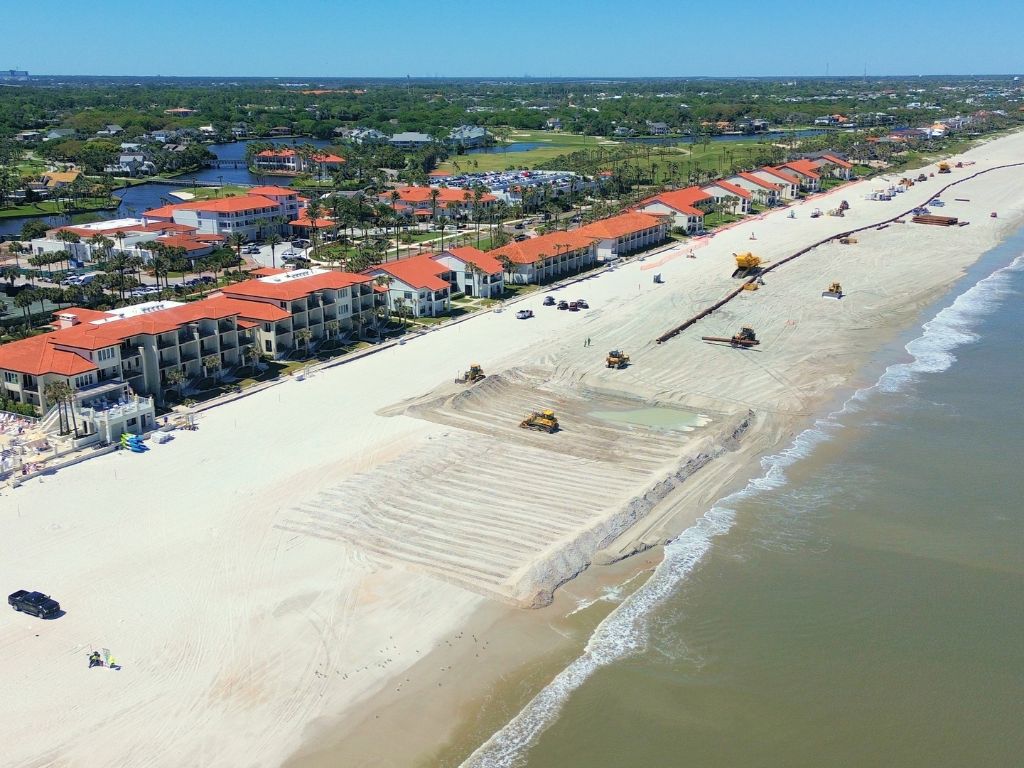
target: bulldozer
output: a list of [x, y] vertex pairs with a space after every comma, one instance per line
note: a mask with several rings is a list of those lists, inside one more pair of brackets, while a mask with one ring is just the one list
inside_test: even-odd
[[459, 378], [455, 379], [455, 383], [468, 384], [477, 382], [485, 378], [485, 374], [481, 366], [477, 363], [473, 363], [466, 372], [463, 373]]
[[734, 347], [738, 347], [749, 348], [760, 344], [753, 329], [749, 327], [743, 326], [739, 332], [730, 338], [720, 337], [703, 336], [701, 340], [706, 341], [727, 343]]
[[821, 297], [840, 299], [843, 297], [843, 291], [840, 282], [832, 282], [829, 286], [827, 290], [822, 292]]
[[951, 168], [949, 163], [943, 162], [938, 165], [938, 173], [942, 174], [946, 174], [951, 173]]
[[731, 276], [734, 278], [744, 278], [760, 274], [762, 262], [761, 258], [749, 252], [738, 254], [734, 253], [737, 267]]
[[606, 358], [606, 367], [619, 369], [624, 368], [629, 364], [630, 360], [629, 356], [620, 350], [616, 349], [609, 352]]
[[544, 409], [546, 410], [532, 413], [519, 424], [521, 428], [553, 433], [559, 431], [559, 423], [552, 409]]

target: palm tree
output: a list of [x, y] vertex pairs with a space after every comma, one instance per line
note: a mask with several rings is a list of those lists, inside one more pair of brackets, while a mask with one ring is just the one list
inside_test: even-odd
[[431, 189], [429, 196], [431, 204], [431, 221], [436, 223], [437, 217], [437, 204], [440, 194], [440, 190], [436, 187]]
[[261, 354], [257, 345], [253, 343], [242, 346], [241, 353], [243, 361], [247, 360], [255, 373], [256, 370], [256, 362], [259, 358]]
[[241, 263], [241, 247], [246, 243], [246, 238], [241, 232], [233, 232], [228, 238], [228, 243], [230, 247], [234, 248], [239, 261]]
[[407, 306], [404, 298], [400, 297], [394, 300], [395, 313], [401, 318], [403, 328], [405, 328], [407, 324], [406, 315]]
[[276, 256], [275, 251], [277, 246], [283, 242], [283, 238], [277, 233], [271, 233], [266, 239], [266, 243], [271, 247], [272, 261], [272, 267], [276, 269]]
[[295, 332], [295, 341], [303, 346], [305, 354], [308, 356], [309, 352], [309, 343], [313, 336], [312, 331], [308, 328], [302, 328]]
[[33, 290], [23, 290], [15, 297], [14, 302], [17, 307], [22, 309], [26, 322], [26, 328], [32, 329], [32, 317], [30, 311], [31, 304], [36, 300], [35, 293], [37, 292]]
[[[47, 402], [52, 404], [58, 409], [59, 431], [61, 436], [71, 433], [71, 423], [74, 422], [75, 437], [78, 438], [77, 422], [73, 416], [73, 407], [72, 402], [75, 391], [67, 381], [56, 380], [49, 383], [44, 387], [44, 397]], [[69, 420], [69, 405], [71, 409], [71, 417]]]
[[205, 376], [209, 376], [211, 371], [219, 371], [221, 367], [221, 361], [219, 356], [215, 354], [205, 356], [201, 359], [201, 363], [203, 370]]
[[150, 269], [156, 280], [156, 287], [160, 287], [161, 278], [163, 278], [165, 287], [169, 287], [167, 283], [167, 277], [170, 270], [170, 259], [166, 246], [162, 243], [155, 241], [149, 244], [151, 255], [149, 265]]
[[182, 386], [188, 377], [181, 368], [172, 367], [167, 370], [165, 374], [165, 383], [176, 390], [179, 400], [182, 396]]
[[327, 321], [324, 325], [326, 330], [328, 334], [328, 339], [333, 339], [336, 334], [340, 328], [340, 323], [337, 319], [333, 319]]

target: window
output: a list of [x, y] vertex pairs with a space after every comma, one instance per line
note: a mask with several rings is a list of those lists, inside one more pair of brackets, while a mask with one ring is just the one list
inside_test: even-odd
[[272, 341], [266, 339], [265, 344], [265, 351], [269, 353], [272, 352]]
[[5, 382], [12, 383], [18, 383], [19, 377], [18, 373], [12, 372], [4, 372], [4, 378]]
[[413, 296], [412, 292], [404, 292], [404, 298], [410, 300], [414, 297]]
[[272, 331], [272, 327], [271, 323], [264, 323], [263, 326], [263, 331], [268, 333]]

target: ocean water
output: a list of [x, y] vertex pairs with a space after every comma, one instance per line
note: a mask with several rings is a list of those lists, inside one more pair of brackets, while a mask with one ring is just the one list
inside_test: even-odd
[[763, 461], [764, 473], [743, 490], [718, 502], [697, 525], [667, 547], [664, 561], [645, 585], [625, 600], [596, 630], [583, 654], [553, 680], [523, 711], [470, 757], [463, 768], [665, 766], [792, 768], [796, 766], [1018, 766], [1024, 763], [1024, 477], [1020, 470], [1024, 452], [1024, 230], [985, 256], [900, 344], [881, 352], [870, 381], [839, 409], [804, 432], [786, 450]]

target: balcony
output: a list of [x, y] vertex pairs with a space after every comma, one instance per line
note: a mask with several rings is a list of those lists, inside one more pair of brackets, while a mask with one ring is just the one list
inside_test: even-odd
[[275, 324], [275, 335], [287, 335], [291, 333], [291, 329], [289, 325], [283, 324]]
[[187, 343], [195, 340], [195, 336], [191, 330], [185, 329], [180, 329], [177, 335], [178, 343], [181, 344]]
[[220, 348], [222, 351], [235, 348], [239, 345], [233, 334], [226, 334], [221, 336], [220, 341]]
[[158, 337], [157, 344], [157, 348], [160, 350], [168, 349], [177, 346], [179, 342], [177, 338], [167, 339], [161, 336], [162, 337]]
[[218, 329], [220, 333], [224, 333], [236, 330], [234, 322], [227, 320], [220, 320], [218, 323]]

